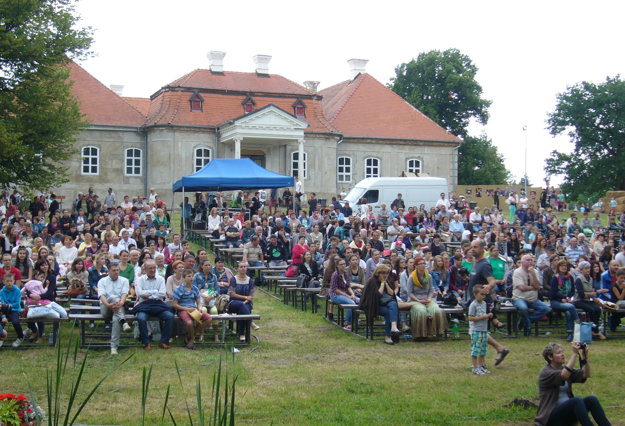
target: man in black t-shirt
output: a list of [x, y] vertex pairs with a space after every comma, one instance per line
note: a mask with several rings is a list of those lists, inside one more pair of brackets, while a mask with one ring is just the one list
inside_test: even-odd
[[[465, 294], [469, 296], [469, 300], [473, 298], [473, 285], [483, 285], [489, 294], [486, 300], [487, 305], [492, 306], [491, 292], [498, 282], [493, 275], [492, 267], [487, 259], [483, 258], [486, 244], [483, 240], [476, 239], [471, 242], [471, 247], [475, 260], [470, 276], [469, 287]], [[509, 350], [499, 343], [490, 335], [488, 337], [488, 344], [492, 346], [497, 351], [498, 355], [495, 361], [495, 365], [499, 365], [508, 354]]]

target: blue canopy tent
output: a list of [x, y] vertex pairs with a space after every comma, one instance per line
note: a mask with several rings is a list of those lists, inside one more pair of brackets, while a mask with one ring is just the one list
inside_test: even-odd
[[[173, 192], [182, 192], [184, 200], [184, 192], [226, 191], [231, 190], [277, 188], [294, 186], [294, 177], [283, 175], [265, 169], [247, 157], [239, 159], [214, 159], [199, 171], [178, 180], [172, 186]], [[182, 220], [183, 232], [184, 236], [184, 220]]]
[[265, 169], [248, 158], [239, 159], [214, 159], [200, 170], [175, 182], [172, 187], [173, 192], [190, 192], [221, 191], [245, 189], [254, 189], [277, 188], [294, 186], [294, 178], [276, 173]]

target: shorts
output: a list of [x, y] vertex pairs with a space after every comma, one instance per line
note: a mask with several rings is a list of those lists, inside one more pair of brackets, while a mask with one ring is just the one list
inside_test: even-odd
[[[178, 315], [180, 319], [184, 322], [193, 321], [193, 319], [189, 314], [187, 311], [178, 311]], [[211, 320], [213, 318], [207, 313], [202, 311], [201, 322], [203, 322], [207, 320]]]
[[488, 338], [488, 331], [472, 331], [471, 334], [472, 345], [471, 350], [471, 356], [473, 357], [482, 356], [486, 356], [487, 352]]

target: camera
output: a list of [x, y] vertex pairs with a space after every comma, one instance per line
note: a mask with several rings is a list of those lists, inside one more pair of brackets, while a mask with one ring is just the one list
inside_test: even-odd
[[578, 345], [579, 349], [585, 351], [587, 348], [587, 344], [584, 342], [578, 342]]
[[12, 311], [12, 307], [10, 304], [0, 303], [0, 314], [7, 315], [9, 315]]

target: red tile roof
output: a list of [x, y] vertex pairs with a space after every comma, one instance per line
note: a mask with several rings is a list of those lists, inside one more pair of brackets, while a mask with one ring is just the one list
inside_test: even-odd
[[327, 118], [344, 136], [349, 137], [395, 139], [406, 139], [426, 141], [440, 141], [460, 143], [460, 139], [448, 132], [400, 97], [368, 74], [360, 74], [353, 80], [349, 80], [330, 87], [319, 92], [323, 97], [323, 109]]
[[79, 101], [81, 110], [87, 120], [93, 124], [106, 125], [129, 126], [142, 126], [145, 121], [145, 116], [122, 98], [101, 83], [81, 67], [74, 62], [70, 62], [70, 75], [69, 79], [73, 82], [72, 91]]
[[125, 101], [136, 109], [145, 116], [147, 117], [150, 109], [151, 100], [149, 98], [129, 97], [122, 97]]
[[[201, 93], [203, 100], [203, 107], [201, 112], [191, 112], [189, 100], [193, 92], [162, 91], [153, 99], [147, 121], [147, 125], [164, 124], [216, 126], [244, 115], [242, 102], [248, 95], [240, 94]], [[306, 106], [306, 115], [303, 119], [311, 125], [305, 131], [307, 132], [336, 132], [335, 128], [325, 119], [320, 101], [316, 99], [302, 99]], [[293, 105], [298, 97], [257, 96], [251, 95], [255, 102], [255, 111], [272, 104], [292, 115], [293, 113]]]
[[264, 93], [299, 95], [311, 95], [315, 93], [290, 80], [279, 75], [273, 74], [265, 75], [261, 76], [255, 73], [249, 73], [226, 71], [223, 73], [213, 73], [209, 70], [203, 69], [197, 69], [165, 86], [166, 87], [179, 87], [199, 89], [207, 89], [221, 91]]

